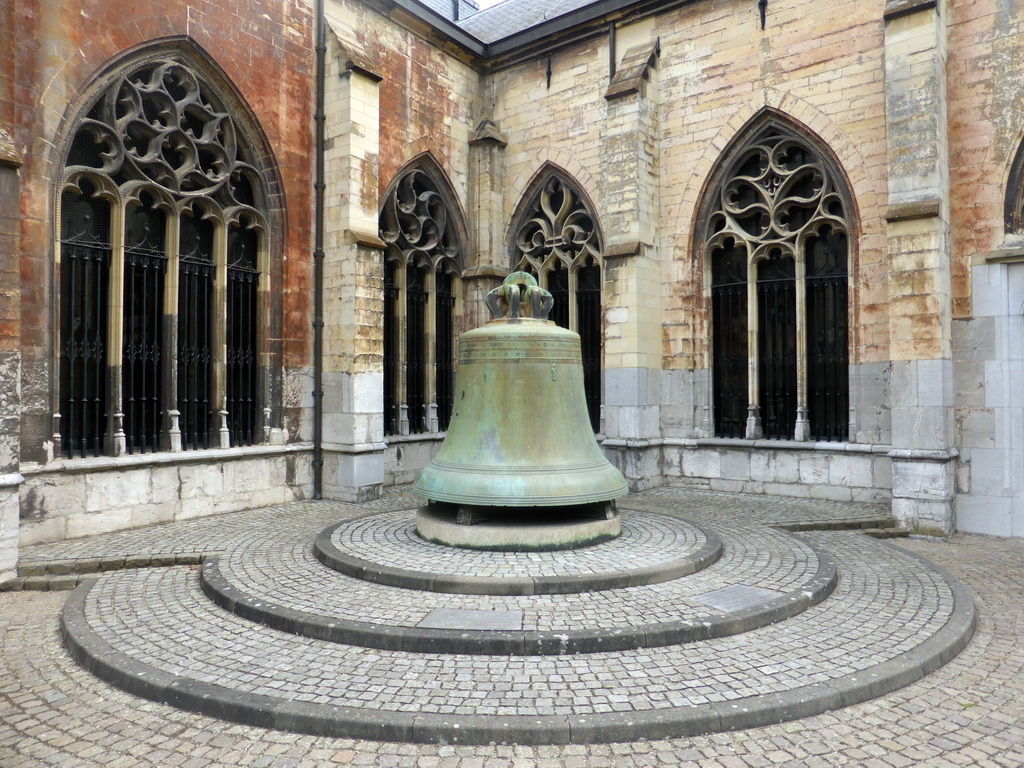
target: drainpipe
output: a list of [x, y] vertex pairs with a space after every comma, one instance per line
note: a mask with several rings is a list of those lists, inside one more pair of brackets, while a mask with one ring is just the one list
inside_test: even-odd
[[313, 499], [322, 499], [323, 475], [323, 324], [324, 221], [324, 197], [325, 185], [324, 174], [326, 43], [324, 0], [316, 0], [315, 11], [315, 50], [316, 82], [315, 127], [315, 223], [314, 263], [313, 374]]

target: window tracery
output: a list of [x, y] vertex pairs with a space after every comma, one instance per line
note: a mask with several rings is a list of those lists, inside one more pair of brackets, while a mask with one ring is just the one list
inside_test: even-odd
[[384, 394], [385, 435], [430, 433], [447, 430], [453, 406], [455, 325], [458, 309], [457, 297], [462, 251], [451, 195], [446, 193], [422, 163], [403, 173], [386, 196], [380, 218], [380, 238], [390, 246], [385, 255], [384, 286]]
[[[847, 316], [848, 206], [840, 177], [804, 137], [771, 120], [739, 147], [722, 169], [706, 206], [703, 249], [708, 263], [712, 314], [713, 378], [712, 397], [716, 436], [788, 439], [846, 440], [848, 433], [848, 321]], [[752, 330], [756, 345], [747, 346]]]
[[521, 210], [513, 236], [512, 270], [530, 272], [538, 278], [539, 284], [551, 293], [554, 301], [549, 318], [558, 325], [574, 330], [580, 334], [584, 376], [584, 385], [592, 427], [597, 432], [600, 427], [602, 339], [601, 278], [602, 242], [595, 216], [579, 190], [559, 173], [549, 172]]
[[[267, 231], [262, 180], [239, 128], [210, 85], [181, 61], [170, 57], [150, 60], [122, 71], [99, 93], [71, 133], [61, 189], [59, 226], [61, 287], [60, 410], [55, 419], [65, 455], [74, 456], [247, 444], [255, 442], [260, 382], [257, 362], [258, 291]], [[107, 283], [108, 296], [83, 301], [75, 284], [87, 273], [78, 211], [97, 202], [109, 205], [109, 218], [100, 228], [110, 250], [108, 275], [95, 277]], [[100, 326], [97, 336], [122, 342], [102, 357], [104, 391], [88, 391], [74, 372], [88, 362], [73, 342], [85, 316]], [[102, 414], [84, 416], [87, 398]]]

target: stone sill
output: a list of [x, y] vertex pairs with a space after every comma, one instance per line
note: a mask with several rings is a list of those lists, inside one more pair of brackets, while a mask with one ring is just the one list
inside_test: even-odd
[[311, 443], [298, 443], [290, 445], [255, 446], [221, 449], [192, 450], [177, 452], [163, 452], [115, 457], [104, 456], [75, 459], [58, 459], [43, 465], [28, 462], [20, 467], [22, 474], [28, 476], [62, 473], [81, 473], [112, 470], [121, 471], [157, 466], [192, 464], [206, 464], [221, 461], [231, 461], [313, 451]]
[[16, 488], [25, 482], [25, 479], [23, 475], [18, 473], [10, 473], [6, 474], [0, 474], [0, 488]]
[[863, 444], [844, 442], [821, 442], [782, 440], [769, 440], [765, 439], [753, 440], [734, 438], [667, 438], [661, 442], [666, 446], [691, 448], [704, 447], [712, 447], [751, 450], [768, 450], [813, 451], [827, 453], [847, 453], [889, 455], [893, 446], [884, 444]]
[[981, 255], [981, 259], [983, 263], [1003, 263], [1024, 262], [1024, 245], [1016, 245], [1014, 246], [1006, 247], [987, 253]]
[[439, 432], [437, 433], [421, 433], [405, 435], [388, 435], [384, 437], [384, 442], [385, 446], [390, 446], [394, 444], [422, 442], [434, 442], [443, 440], [447, 432]]

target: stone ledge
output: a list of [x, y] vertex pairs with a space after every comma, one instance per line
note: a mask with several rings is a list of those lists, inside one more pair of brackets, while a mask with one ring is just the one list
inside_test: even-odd
[[938, 217], [942, 205], [938, 198], [890, 204], [886, 212], [886, 221], [890, 223], [911, 220]]
[[606, 245], [605, 249], [602, 255], [604, 259], [623, 258], [637, 256], [641, 255], [648, 246], [650, 245], [641, 241], [629, 241], [625, 242], [614, 243]]
[[886, 22], [914, 13], [938, 8], [937, 7], [937, 0], [887, 0], [883, 13], [883, 18]]
[[660, 443], [665, 447], [698, 448], [726, 448], [756, 450], [814, 451], [832, 453], [873, 454], [888, 456], [892, 450], [892, 445], [840, 442], [797, 441], [767, 440], [763, 439], [751, 440], [740, 438], [665, 438]]
[[389, 245], [375, 233], [368, 232], [354, 229], [349, 229], [347, 232], [347, 238], [353, 244], [377, 250], [386, 250]]
[[892, 459], [900, 461], [947, 462], [957, 458], [960, 453], [955, 449], [949, 449], [894, 449], [889, 451], [887, 455]]
[[495, 266], [479, 266], [467, 269], [462, 273], [461, 277], [462, 281], [492, 278], [502, 280], [508, 276], [509, 269]]
[[650, 70], [654, 65], [660, 53], [660, 38], [654, 41], [636, 46], [626, 51], [620, 65], [610, 83], [605, 95], [605, 99], [610, 101], [638, 93], [644, 80], [648, 78]]
[[16, 488], [24, 483], [25, 479], [23, 475], [19, 473], [9, 473], [5, 474], [0, 474], [0, 488]]
[[270, 456], [312, 452], [312, 443], [296, 443], [288, 445], [254, 446], [223, 449], [215, 448], [199, 451], [163, 452], [135, 455], [89, 457], [78, 459], [58, 459], [45, 464], [22, 464], [21, 469], [22, 475], [31, 476], [54, 473], [73, 474], [108, 470], [121, 471], [165, 465], [207, 464], [256, 458], [266, 458]]

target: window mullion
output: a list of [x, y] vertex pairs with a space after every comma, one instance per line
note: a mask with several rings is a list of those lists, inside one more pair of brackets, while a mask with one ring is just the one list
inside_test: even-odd
[[438, 431], [437, 403], [437, 374], [435, 366], [437, 358], [436, 351], [437, 327], [436, 319], [437, 305], [437, 269], [443, 268], [439, 266], [427, 271], [425, 278], [426, 302], [424, 324], [423, 350], [425, 381], [424, 389], [425, 411], [426, 409], [424, 430], [433, 434]]
[[757, 263], [748, 259], [747, 268], [747, 305], [748, 339], [747, 343], [748, 355], [748, 397], [747, 420], [745, 434], [746, 439], [761, 439], [763, 435], [760, 408], [760, 386], [759, 363], [760, 359], [758, 342], [760, 332], [759, 323], [757, 277]]
[[122, 384], [123, 379], [122, 360], [124, 296], [124, 248], [125, 204], [119, 197], [111, 206], [110, 234], [111, 238], [111, 263], [108, 280], [107, 373], [108, 421], [107, 426], [108, 444], [105, 448], [106, 453], [116, 456], [123, 455], [127, 450], [123, 411]]
[[396, 352], [398, 377], [395, 386], [396, 401], [399, 405], [398, 433], [402, 435], [409, 435], [409, 409], [407, 401], [407, 380], [408, 374], [407, 347], [408, 330], [407, 324], [408, 288], [407, 284], [408, 266], [402, 261], [396, 271], [398, 295], [396, 323], [397, 327], [397, 348]]
[[226, 403], [226, 359], [227, 277], [226, 228], [223, 221], [218, 219], [214, 227], [213, 241], [214, 269], [212, 348], [213, 356], [211, 394], [211, 408], [218, 417], [218, 445], [222, 448], [230, 448], [230, 437], [227, 423], [228, 415]]
[[180, 280], [180, 212], [175, 212], [174, 216], [169, 214], [165, 231], [165, 246], [168, 259], [163, 308], [164, 320], [163, 327], [165, 356], [162, 374], [166, 383], [165, 394], [166, 413], [163, 449], [179, 453], [182, 449], [180, 422], [181, 414], [177, 407], [178, 399], [178, 345], [179, 319], [178, 315]]
[[797, 406], [793, 439], [797, 441], [807, 441], [810, 436], [810, 426], [808, 422], [807, 393], [807, 351], [806, 328], [806, 261], [804, 257], [804, 243], [798, 243], [794, 256], [795, 286], [796, 358], [796, 402]]

